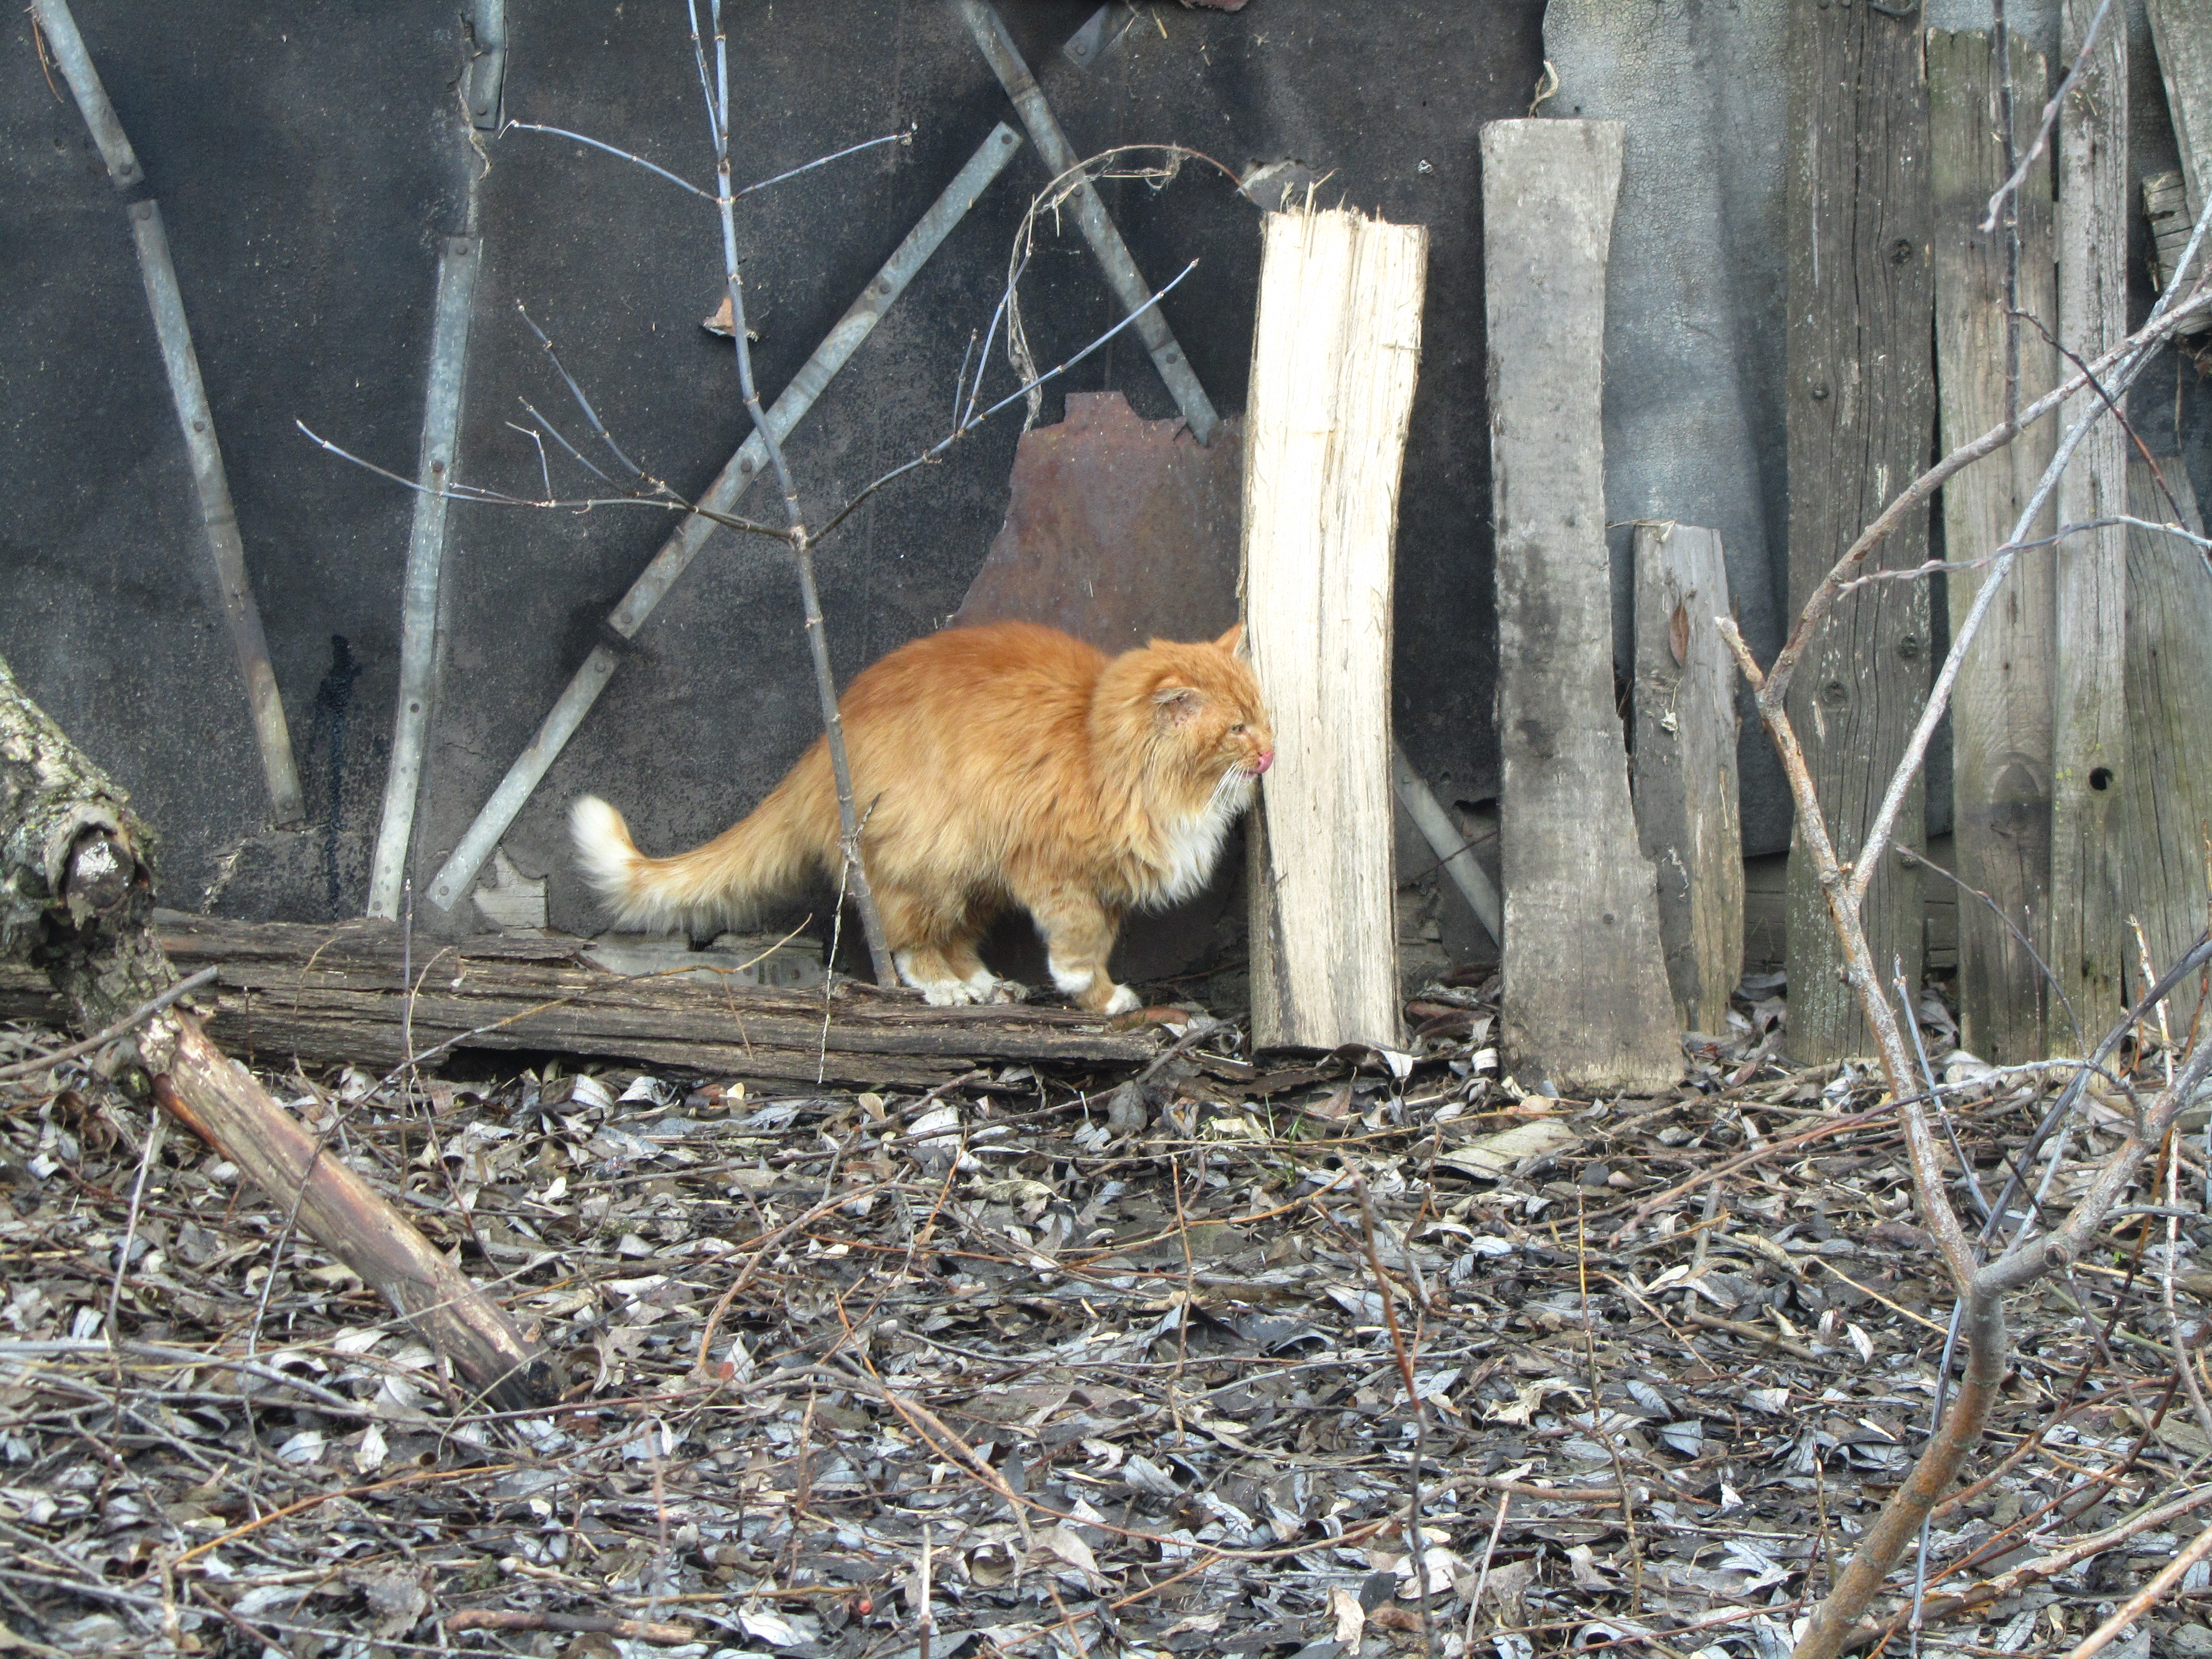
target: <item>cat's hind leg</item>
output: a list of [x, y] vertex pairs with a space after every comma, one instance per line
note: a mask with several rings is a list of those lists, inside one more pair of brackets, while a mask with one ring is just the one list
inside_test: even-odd
[[973, 943], [980, 927], [967, 904], [948, 903], [906, 886], [879, 883], [874, 892], [896, 965], [903, 981], [921, 992], [930, 1006], [953, 1006], [1021, 1000], [1025, 988], [991, 975], [975, 953]]
[[1073, 889], [1058, 889], [1024, 897], [1024, 907], [1030, 909], [1047, 946], [1050, 973], [1054, 987], [1085, 1009], [1113, 1016], [1140, 1006], [1140, 1000], [1128, 987], [1114, 983], [1107, 963], [1118, 931], [1118, 919], [1088, 892]]

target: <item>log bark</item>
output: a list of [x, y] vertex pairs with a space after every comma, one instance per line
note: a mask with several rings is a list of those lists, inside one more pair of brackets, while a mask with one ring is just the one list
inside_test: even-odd
[[155, 933], [173, 962], [187, 971], [215, 965], [221, 975], [207, 998], [209, 1034], [227, 1048], [266, 1066], [356, 1064], [389, 1069], [415, 1057], [429, 1067], [454, 1050], [546, 1050], [746, 1079], [815, 1084], [934, 1085], [983, 1061], [1140, 1064], [1157, 1056], [1162, 1042], [1153, 1029], [1119, 1030], [1097, 1016], [1053, 1007], [933, 1008], [842, 981], [825, 1025], [823, 991], [725, 984], [706, 973], [632, 976], [604, 969], [584, 957], [589, 941], [556, 937], [472, 939], [416, 957], [412, 984], [406, 976], [400, 929], [387, 921], [364, 920], [328, 926], [242, 922], [162, 911], [155, 917]]
[[1715, 618], [1731, 613], [1720, 538], [1710, 528], [1639, 524], [1633, 538], [1635, 645], [1632, 785], [1639, 842], [1656, 876], [1661, 941], [1678, 1019], [1686, 1029], [1725, 1036], [1731, 994], [1741, 976], [1744, 949], [1744, 872], [1738, 792], [1738, 728], [1734, 666], [1717, 629]]
[[[2057, 555], [2051, 963], [2087, 1032], [2100, 1030], [2118, 1015], [2136, 955], [2124, 918], [2128, 743], [2124, 659], [2127, 620], [2127, 529], [2114, 524], [2071, 535]], [[2061, 110], [2057, 130], [2059, 335], [2063, 348], [2085, 361], [2094, 359], [2127, 336], [2127, 32], [2109, 20]], [[2106, 419], [2092, 429], [2059, 482], [2056, 500], [2059, 524], [2083, 525], [2125, 513], [2127, 437], [2118, 422]], [[2094, 0], [2067, 0], [2062, 10], [2062, 58], [2071, 63], [2097, 7]], [[2070, 398], [2060, 411], [2060, 428], [2069, 427], [2101, 401], [2093, 390]]]
[[1665, 1087], [1681, 1074], [1680, 1031], [1665, 978], [1653, 867], [1638, 845], [1622, 726], [1615, 710], [1601, 419], [1604, 277], [1624, 143], [1620, 124], [1545, 119], [1489, 123], [1481, 131], [1488, 366], [1500, 646], [1501, 881], [1504, 905], [1503, 1044], [1518, 1064], [1570, 1090], [1612, 1092]]
[[[2052, 707], [2057, 556], [2039, 550], [2019, 559], [1964, 662], [1952, 696], [1956, 874], [1989, 896], [2005, 920], [1970, 895], [1957, 905], [1963, 1044], [1993, 1064], [2018, 1064], [2045, 1055], [2052, 1000], [2037, 957], [2047, 951], [2051, 854]], [[1937, 31], [1929, 34], [1937, 355], [1942, 446], [1947, 451], [1980, 435], [2006, 418], [2008, 354], [2016, 352], [2017, 403], [2031, 403], [2057, 384], [2057, 356], [2045, 332], [2024, 320], [2007, 343], [2008, 244], [2018, 234], [2017, 308], [2053, 330], [2057, 315], [2049, 162], [2033, 168], [1994, 231], [1980, 230], [1989, 198], [2008, 174], [1996, 70], [1988, 35]], [[2007, 538], [2056, 449], [2057, 430], [2045, 421], [1947, 482], [1942, 495], [1948, 557], [1967, 565], [1990, 556]], [[2012, 71], [2015, 155], [2025, 155], [2046, 94], [2043, 57], [2014, 40]], [[1947, 598], [1954, 630], [1972, 606], [1984, 574], [1968, 567], [1949, 573]], [[2029, 533], [2046, 536], [2052, 527], [2047, 512]], [[2060, 1015], [2061, 1044], [2077, 1042]]]
[[1249, 398], [1243, 528], [1246, 614], [1254, 665], [1286, 764], [1268, 775], [1253, 817], [1250, 895], [1254, 1040], [1260, 1045], [1329, 1048], [1352, 1042], [1395, 1048], [1401, 1045], [1389, 716], [1394, 550], [1400, 474], [1419, 360], [1427, 233], [1340, 210], [1267, 215]]
[[[1902, 19], [1867, 6], [1796, 6], [1790, 52], [1786, 420], [1790, 497], [1790, 605], [1799, 611], [1859, 533], [1929, 462], [1935, 418], [1928, 200], [1929, 111], [1917, 12]], [[1925, 583], [1880, 583], [1839, 600], [1790, 685], [1788, 702], [1840, 861], [1852, 863], [1904, 750], [1930, 683], [1930, 618]], [[1799, 823], [1790, 860], [1787, 916], [1790, 1053], [1802, 1061], [1870, 1053], [1873, 1043], [1856, 997], [1843, 979], [1844, 961]], [[1917, 868], [1886, 859], [1862, 912], [1869, 946], [1885, 981], [1899, 958], [1910, 984], [1919, 985], [1923, 950]], [[1922, 509], [1887, 541], [1879, 556], [1883, 568], [1917, 566], [1926, 557], [1927, 513]], [[1924, 842], [1923, 796], [1917, 778], [1897, 825], [1896, 844], [1918, 851]]]
[[[98, 1031], [175, 983], [176, 973], [148, 926], [154, 896], [153, 838], [118, 789], [25, 694], [0, 660], [0, 959], [18, 958], [42, 969], [80, 1028]], [[518, 1333], [497, 1307], [355, 1173], [313, 1139], [302, 1125], [209, 1042], [191, 1014], [176, 1007], [152, 1016], [137, 1031], [135, 1046], [161, 1105], [241, 1169], [278, 1205], [294, 1210], [307, 1236], [362, 1275], [486, 1398], [501, 1408], [525, 1409], [552, 1397], [552, 1371], [543, 1352]]]

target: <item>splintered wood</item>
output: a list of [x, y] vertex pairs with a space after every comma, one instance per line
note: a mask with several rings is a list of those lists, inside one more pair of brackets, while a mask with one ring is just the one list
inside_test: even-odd
[[1401, 1045], [1389, 718], [1395, 532], [1401, 461], [1419, 362], [1427, 233], [1340, 211], [1279, 213], [1267, 216], [1249, 404], [1243, 526], [1245, 607], [1255, 671], [1272, 715], [1281, 764], [1267, 775], [1253, 821], [1250, 890], [1253, 1030], [1260, 1046]]
[[[1990, 899], [1958, 906], [1961, 1042], [1993, 1064], [2018, 1064], [2045, 1054], [2050, 992], [2038, 960], [2049, 919], [2056, 561], [2034, 550], [2016, 561], [1963, 662], [1952, 699], [1956, 874]], [[1999, 81], [1989, 35], [1932, 31], [1928, 38], [1940, 447], [1946, 452], [1979, 436], [2006, 418], [2008, 354], [2016, 364], [2018, 402], [2029, 404], [2056, 385], [2056, 290], [2049, 159], [2033, 165], [1996, 229], [1982, 231], [1987, 201], [2008, 173], [2007, 155], [2026, 155], [2046, 94], [2044, 57], [2012, 41], [2014, 148], [2003, 146]], [[1978, 566], [2006, 542], [2057, 447], [2056, 428], [2045, 420], [1951, 479], [1942, 490], [1949, 605], [1954, 632], [1974, 603], [1984, 574]], [[2008, 242], [2018, 234], [2017, 298], [2008, 297]], [[2024, 313], [2008, 343], [2008, 306]], [[2051, 532], [2047, 507], [2030, 538]]]
[[1716, 627], [1716, 618], [1730, 614], [1723, 551], [1717, 532], [1692, 525], [1638, 525], [1633, 541], [1635, 643], [1633, 796], [1640, 845], [1655, 868], [1666, 970], [1681, 1024], [1716, 1037], [1726, 1034], [1730, 996], [1741, 976], [1744, 946], [1744, 872], [1740, 822], [1735, 666]]
[[1490, 123], [1481, 131], [1489, 387], [1500, 644], [1498, 722], [1502, 753], [1502, 884], [1504, 893], [1503, 1040], [1515, 1059], [1565, 1089], [1603, 1092], [1667, 1086], [1680, 1075], [1682, 1051], [1662, 963], [1653, 866], [1640, 851], [1630, 805], [1626, 750], [1614, 701], [1600, 399], [1606, 264], [1622, 155], [1619, 123], [1544, 120]]

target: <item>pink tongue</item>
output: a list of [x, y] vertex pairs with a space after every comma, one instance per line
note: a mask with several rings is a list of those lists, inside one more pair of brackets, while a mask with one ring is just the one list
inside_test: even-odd
[[1274, 751], [1269, 750], [1261, 752], [1256, 769], [1257, 773], [1263, 774], [1271, 768], [1274, 759]]

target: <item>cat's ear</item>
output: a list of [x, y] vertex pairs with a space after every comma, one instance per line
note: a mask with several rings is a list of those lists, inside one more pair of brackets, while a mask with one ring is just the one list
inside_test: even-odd
[[1214, 642], [1218, 648], [1233, 654], [1243, 653], [1245, 633], [1244, 624], [1240, 621], [1229, 629]]
[[1202, 700], [1201, 695], [1196, 689], [1178, 681], [1168, 680], [1158, 684], [1152, 694], [1152, 703], [1162, 719], [1181, 725], [1196, 714]]

